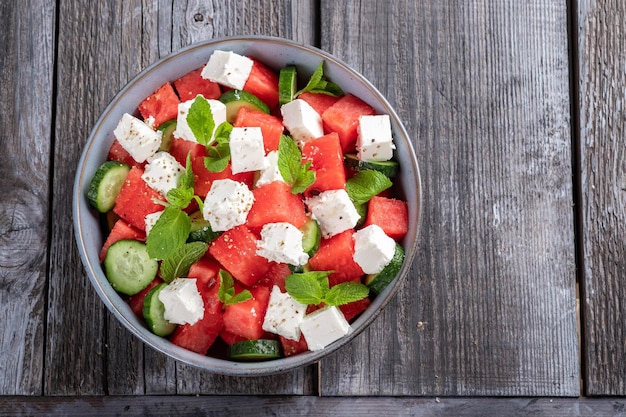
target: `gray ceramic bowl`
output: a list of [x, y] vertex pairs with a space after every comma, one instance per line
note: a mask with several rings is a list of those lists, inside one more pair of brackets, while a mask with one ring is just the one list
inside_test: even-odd
[[[395, 293], [402, 279], [407, 275], [417, 247], [421, 208], [421, 180], [414, 151], [406, 131], [392, 107], [370, 82], [343, 62], [321, 50], [284, 39], [254, 36], [216, 39], [186, 47], [154, 63], [139, 74], [117, 94], [98, 120], [90, 135], [79, 162], [75, 179], [73, 201], [73, 216], [76, 239], [81, 258], [91, 282], [104, 303], [120, 322], [142, 341], [157, 350], [177, 360], [220, 374], [244, 376], [264, 375], [282, 372], [313, 363], [346, 344], [372, 323]], [[355, 94], [375, 108], [379, 114], [390, 114], [396, 148], [395, 156], [401, 165], [399, 180], [401, 197], [408, 201], [410, 224], [408, 233], [402, 242], [406, 252], [406, 259], [400, 272], [391, 285], [373, 301], [370, 307], [352, 324], [354, 332], [319, 351], [305, 353], [273, 361], [250, 363], [242, 363], [200, 355], [174, 345], [167, 340], [151, 333], [133, 313], [128, 305], [110, 286], [99, 262], [98, 255], [105, 238], [101, 229], [98, 214], [91, 210], [85, 198], [85, 193], [90, 181], [100, 164], [104, 161], [114, 138], [112, 133], [124, 112], [134, 112], [140, 102], [165, 82], [174, 80], [206, 63], [215, 49], [229, 50], [256, 58], [277, 70], [288, 64], [297, 64], [299, 75], [308, 78], [321, 60], [325, 60], [325, 75], [348, 92]]]

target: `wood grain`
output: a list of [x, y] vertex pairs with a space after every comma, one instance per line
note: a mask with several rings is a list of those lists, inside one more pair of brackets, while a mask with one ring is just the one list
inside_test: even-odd
[[253, 397], [232, 395], [228, 396], [167, 396], [72, 397], [24, 398], [0, 398], [0, 415], [27, 415], [33, 417], [56, 415], [69, 417], [78, 416], [116, 416], [123, 415], [127, 417], [154, 416], [192, 416], [196, 417], [239, 416], [248, 415], [282, 417], [318, 416], [349, 417], [367, 417], [373, 415], [407, 417], [453, 416], [458, 417], [525, 417], [531, 415], [537, 417], [580, 417], [621, 416], [626, 406], [626, 401], [620, 398], [600, 400], [584, 398], [577, 399], [547, 398], [446, 398], [431, 397], [415, 398], [380, 397], [326, 397], [292, 396]]
[[582, 209], [581, 226], [583, 260], [582, 295], [585, 375], [586, 393], [590, 395], [626, 395], [626, 375], [623, 371], [626, 360], [626, 291], [624, 284], [626, 273], [626, 127], [624, 115], [626, 72], [626, 39], [623, 22], [626, 18], [626, 5], [619, 0], [606, 1], [582, 0], [577, 9], [579, 88], [578, 96], [580, 124], [580, 145]]
[[412, 136], [424, 179], [424, 218], [420, 248], [411, 273], [397, 297], [372, 328], [321, 365], [321, 395], [576, 395], [580, 394], [576, 322], [575, 266], [571, 156], [567, 15], [566, 2], [406, 1], [380, 1], [321, 1], [321, 20], [328, 23], [321, 31], [321, 47], [352, 64], [374, 83], [397, 109]]
[[47, 255], [49, 231], [48, 217], [49, 209], [50, 152], [52, 145], [54, 45], [54, 25], [55, 7], [53, 3], [41, 1], [34, 4], [3, 2], [0, 6], [0, 43], [4, 51], [0, 54], [0, 77], [2, 84], [0, 92], [0, 188], [2, 195], [0, 202], [0, 320], [3, 324], [0, 328], [0, 393], [16, 395], [34, 395], [42, 393], [43, 343], [45, 332], [45, 318]]

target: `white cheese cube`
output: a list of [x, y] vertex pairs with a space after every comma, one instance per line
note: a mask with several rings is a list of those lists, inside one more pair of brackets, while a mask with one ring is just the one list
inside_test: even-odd
[[287, 293], [282, 293], [278, 286], [273, 286], [268, 305], [262, 326], [263, 330], [279, 335], [291, 340], [298, 341], [301, 335], [300, 325], [306, 313], [307, 306], [298, 302]]
[[[173, 134], [175, 137], [198, 143], [198, 140], [189, 126], [187, 119], [191, 107], [195, 100], [195, 98], [178, 104], [178, 111], [176, 128]], [[210, 141], [214, 140], [215, 131], [220, 124], [226, 121], [226, 106], [218, 100], [208, 99], [207, 101], [210, 107], [212, 116], [214, 121], [214, 128]], [[198, 95], [197, 97], [205, 98], [201, 95]]]
[[284, 182], [283, 178], [278, 167], [278, 151], [270, 151], [265, 157], [265, 167], [259, 170], [259, 175], [255, 183], [255, 187], [259, 187], [263, 185], [268, 184], [275, 181], [279, 181]]
[[325, 191], [316, 196], [306, 199], [306, 204], [309, 209], [318, 222], [323, 235], [326, 238], [330, 237], [349, 229], [355, 227], [360, 217], [358, 212], [345, 190], [342, 189], [338, 190], [333, 190]]
[[150, 126], [139, 119], [125, 112], [114, 131], [114, 135], [121, 145], [133, 158], [137, 162], [143, 162], [156, 153], [161, 144], [162, 132], [153, 130]]
[[322, 120], [320, 115], [305, 101], [301, 99], [297, 99], [281, 106], [281, 112], [283, 119], [283, 123], [286, 128], [294, 139], [301, 145], [312, 139], [320, 137], [324, 135]]
[[149, 161], [145, 168], [141, 178], [153, 189], [165, 196], [169, 190], [178, 186], [179, 180], [184, 173], [185, 169], [170, 153], [161, 151], [156, 153], [153, 157], [149, 158]]
[[298, 228], [288, 222], [267, 223], [262, 227], [261, 234], [261, 239], [257, 241], [257, 254], [271, 261], [282, 263], [287, 263], [293, 265], [303, 265], [307, 263], [309, 258], [308, 254], [304, 252], [302, 242], [303, 234]]
[[264, 145], [262, 132], [260, 127], [234, 127], [229, 137], [229, 144], [231, 156], [231, 168], [233, 174], [244, 172], [260, 170], [264, 168], [266, 163]]
[[176, 278], [158, 293], [158, 299], [163, 303], [165, 311], [164, 314], [165, 319], [171, 323], [180, 324], [193, 324], [204, 317], [204, 303], [198, 290], [195, 278]]
[[354, 261], [359, 265], [366, 274], [374, 274], [380, 272], [384, 267], [388, 265], [394, 255], [396, 243], [393, 239], [386, 234], [380, 226], [373, 224], [355, 232], [353, 236], [355, 244], [355, 252], [353, 256]]
[[205, 199], [203, 209], [203, 216], [210, 224], [213, 231], [226, 231], [238, 225], [244, 224], [254, 201], [254, 195], [249, 189], [246, 184], [228, 179], [214, 180]]
[[148, 236], [151, 230], [154, 226], [162, 214], [164, 212], [162, 211], [152, 213], [148, 214], [144, 217], [144, 219], [146, 230], [146, 236]]
[[249, 58], [230, 51], [215, 50], [212, 54], [208, 62], [201, 73], [201, 77], [235, 89], [243, 89], [252, 69], [253, 61]]
[[359, 122], [357, 130], [357, 141], [358, 159], [365, 161], [384, 161], [392, 159], [394, 147], [389, 115], [364, 115], [359, 117]]
[[351, 332], [352, 328], [338, 308], [334, 306], [329, 306], [313, 312], [303, 318], [300, 327], [302, 333], [310, 350], [314, 351], [322, 349], [330, 344]]

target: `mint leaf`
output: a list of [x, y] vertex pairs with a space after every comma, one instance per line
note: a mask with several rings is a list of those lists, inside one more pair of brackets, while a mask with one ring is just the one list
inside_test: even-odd
[[186, 157], [185, 170], [179, 181], [178, 188], [193, 188], [195, 179], [192, 167], [191, 156], [191, 152], [189, 151]]
[[229, 137], [233, 127], [230, 123], [224, 122], [219, 125], [216, 131], [216, 136], [214, 142], [206, 146], [208, 155], [204, 160], [205, 167], [212, 172], [222, 172], [227, 166], [230, 159], [230, 154]]
[[173, 206], [168, 206], [163, 212], [151, 230], [147, 238], [146, 242], [148, 253], [152, 258], [159, 259], [166, 259], [173, 255], [175, 251], [185, 243], [190, 231], [191, 226], [191, 222], [187, 214], [183, 212], [180, 208]]
[[321, 61], [317, 68], [313, 73], [306, 86], [302, 89], [297, 92], [295, 96], [297, 96], [304, 92], [320, 93], [335, 96], [337, 97], [343, 95], [343, 91], [338, 85], [329, 81], [324, 77], [323, 70], [324, 61]]
[[355, 205], [363, 204], [369, 201], [374, 196], [391, 187], [392, 183], [388, 177], [378, 171], [372, 170], [365, 170], [360, 171], [346, 182], [346, 190], [350, 198]]
[[282, 135], [279, 144], [277, 166], [285, 182], [291, 186], [291, 192], [296, 195], [305, 191], [315, 180], [315, 171], [311, 170], [311, 161], [303, 162], [301, 152], [294, 140], [286, 135]]
[[239, 293], [235, 295], [234, 284], [234, 280], [231, 274], [221, 268], [219, 272], [220, 282], [220, 287], [218, 291], [218, 297], [221, 302], [225, 305], [231, 305], [246, 301], [252, 298], [252, 294], [247, 290], [243, 290]]
[[329, 289], [324, 299], [324, 304], [337, 306], [360, 300], [368, 296], [369, 292], [369, 288], [363, 284], [355, 282], [345, 282], [336, 285]]
[[285, 282], [285, 287], [290, 296], [292, 297], [302, 304], [309, 304], [316, 305], [322, 302], [325, 294], [328, 290], [328, 276], [331, 272], [315, 272], [298, 273], [287, 276]]
[[161, 275], [164, 281], [169, 283], [176, 278], [183, 277], [188, 274], [190, 267], [200, 259], [206, 252], [208, 248], [207, 244], [203, 242], [192, 242], [183, 245], [179, 248], [169, 257], [163, 260], [161, 264]]
[[204, 97], [197, 96], [189, 109], [187, 117], [187, 123], [199, 144], [205, 145], [210, 144], [215, 126], [214, 120], [210, 105]]

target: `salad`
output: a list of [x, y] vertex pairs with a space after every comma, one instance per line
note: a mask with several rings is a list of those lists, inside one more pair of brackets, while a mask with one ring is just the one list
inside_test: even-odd
[[325, 77], [323, 60], [305, 85], [299, 85], [297, 64], [276, 71], [253, 57], [217, 49], [205, 65], [161, 86], [143, 100], [133, 113], [125, 113], [112, 133], [115, 137], [105, 160], [90, 182], [86, 195], [88, 203], [101, 215], [107, 236], [99, 256], [107, 279], [152, 332], [194, 352], [239, 361], [269, 360], [322, 349], [351, 332], [351, 324], [398, 274], [405, 256], [401, 242], [408, 230], [408, 204], [394, 194], [394, 179], [400, 167], [392, 157], [395, 149], [389, 115], [376, 114], [374, 108]]

